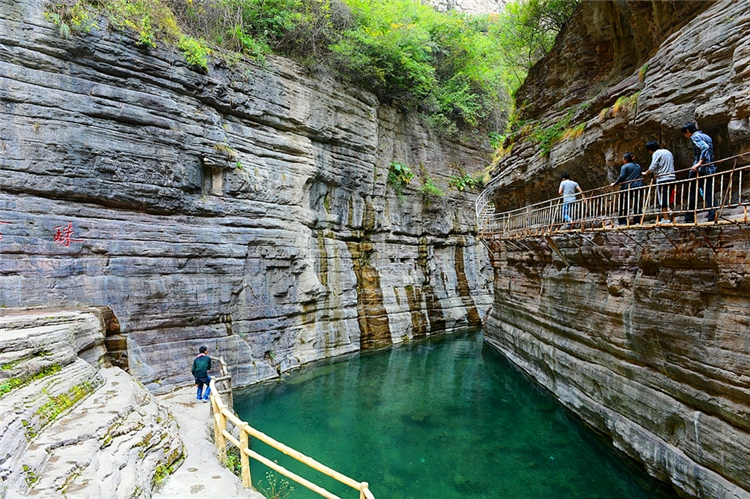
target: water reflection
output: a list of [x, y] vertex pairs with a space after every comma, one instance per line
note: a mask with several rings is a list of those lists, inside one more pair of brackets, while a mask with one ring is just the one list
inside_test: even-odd
[[[654, 482], [638, 467], [598, 439], [551, 398], [483, 342], [480, 332], [425, 340], [383, 350], [353, 355], [335, 362], [324, 362], [293, 373], [281, 382], [269, 383], [235, 393], [235, 406], [239, 415], [253, 426], [354, 479], [368, 481], [377, 499], [582, 498], [600, 499], [677, 497], [668, 489]], [[356, 492], [302, 468], [257, 442], [253, 447], [343, 498], [358, 497]], [[252, 462], [254, 482], [263, 477], [266, 471], [256, 462]], [[294, 498], [319, 497], [296, 485]]]

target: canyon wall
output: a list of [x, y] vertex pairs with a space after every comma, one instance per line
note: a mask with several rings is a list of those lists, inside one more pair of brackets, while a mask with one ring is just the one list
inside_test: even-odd
[[[448, 190], [449, 175], [482, 170], [489, 155], [487, 139], [471, 136], [450, 140], [440, 138], [415, 117], [379, 103], [370, 93], [342, 86], [326, 75], [315, 75], [287, 60], [271, 59], [265, 64], [229, 64], [217, 58], [205, 74], [188, 66], [179, 52], [169, 47], [140, 47], [133, 32], [110, 30], [102, 18], [93, 31], [65, 39], [45, 17], [42, 0], [3, 2], [0, 29], [0, 307], [57, 306], [108, 306], [120, 329], [111, 333], [108, 344], [120, 363], [156, 394], [191, 381], [190, 364], [201, 343], [230, 363], [236, 385], [250, 384], [310, 361], [441, 332], [478, 326], [491, 301], [491, 272], [485, 250], [476, 243], [472, 193]], [[391, 162], [407, 163], [416, 175], [399, 197], [386, 182]], [[445, 197], [425, 198], [417, 189], [429, 177], [447, 193]]]
[[442, 12], [449, 11], [456, 11], [474, 15], [481, 15], [501, 12], [508, 0], [429, 0], [429, 4], [433, 6], [437, 10]]
[[[645, 464], [650, 474], [672, 483], [682, 495], [705, 498], [750, 498], [750, 378], [750, 260], [750, 231], [741, 225], [706, 227], [672, 227], [650, 230], [637, 228], [592, 234], [564, 233], [498, 245], [492, 257], [495, 274], [495, 299], [486, 327], [486, 340], [551, 392], [589, 425], [608, 436], [618, 448]], [[615, 180], [624, 153], [632, 150], [645, 168], [649, 165], [644, 142], [653, 138], [674, 152], [678, 169], [692, 165], [692, 147], [679, 131], [682, 124], [694, 121], [714, 138], [719, 158], [750, 151], [750, 11], [748, 2], [722, 1], [712, 2], [584, 2], [548, 57], [535, 67], [518, 96], [518, 128], [506, 142], [493, 183], [495, 204], [498, 212], [556, 196], [561, 173], [568, 170], [585, 190], [603, 186]], [[543, 143], [539, 138], [563, 120], [568, 130], [580, 125], [579, 132]]]
[[499, 154], [495, 184], [498, 195], [495, 200], [498, 211], [556, 197], [561, 173], [569, 172], [585, 191], [607, 185], [619, 175], [622, 154], [631, 150], [640, 164], [647, 168], [650, 160], [644, 144], [653, 139], [674, 153], [677, 170], [692, 165], [692, 145], [679, 131], [683, 124], [693, 121], [713, 138], [718, 159], [750, 149], [750, 96], [747, 91], [750, 74], [750, 19], [747, 2], [722, 1], [718, 2], [620, 1], [584, 2], [557, 40], [554, 49], [532, 69], [527, 80], [517, 93], [515, 126]]
[[555, 237], [554, 241], [565, 261], [543, 240], [523, 240], [524, 249], [507, 245], [496, 259], [495, 301], [485, 330], [488, 342], [554, 394], [556, 398], [594, 428], [611, 438], [615, 446], [645, 464], [649, 473], [665, 481], [671, 481], [677, 489], [693, 498], [750, 498], [750, 377], [750, 239], [745, 228], [728, 227], [708, 229], [633, 230], [630, 235], [604, 233]]

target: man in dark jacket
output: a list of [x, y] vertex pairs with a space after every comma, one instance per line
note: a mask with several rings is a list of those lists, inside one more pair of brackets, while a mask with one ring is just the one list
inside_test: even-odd
[[[210, 392], [210, 378], [207, 371], [211, 369], [211, 358], [208, 354], [208, 350], [206, 346], [201, 346], [199, 349], [199, 353], [193, 361], [192, 370], [191, 370], [197, 386], [197, 400], [209, 401]], [[204, 384], [206, 387], [205, 391], [202, 396]]]
[[[642, 190], [637, 188], [642, 187], [642, 170], [640, 165], [635, 162], [635, 156], [630, 152], [626, 152], [623, 157], [623, 164], [619, 176], [610, 186], [620, 185], [620, 190], [618, 218], [618, 225], [627, 225], [627, 217], [631, 212], [635, 215], [640, 215], [641, 211], [641, 198]], [[640, 216], [633, 217], [633, 224], [640, 223]]]

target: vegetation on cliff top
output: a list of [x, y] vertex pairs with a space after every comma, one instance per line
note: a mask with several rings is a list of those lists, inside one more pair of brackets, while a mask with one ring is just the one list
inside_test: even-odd
[[275, 53], [295, 58], [310, 66], [333, 68], [343, 80], [374, 92], [382, 101], [423, 112], [437, 128], [449, 134], [461, 127], [482, 127], [494, 131], [503, 127], [513, 92], [522, 82], [530, 66], [549, 50], [557, 34], [581, 0], [515, 0], [500, 14], [472, 16], [454, 12], [441, 13], [415, 0], [54, 0], [49, 6], [47, 18], [59, 26], [62, 35], [100, 28], [95, 21], [97, 15], [105, 15], [116, 29], [133, 29], [141, 46], [154, 47], [159, 39], [178, 45], [191, 66], [206, 72], [212, 52], [220, 51], [231, 61], [237, 52], [262, 61], [267, 54]]

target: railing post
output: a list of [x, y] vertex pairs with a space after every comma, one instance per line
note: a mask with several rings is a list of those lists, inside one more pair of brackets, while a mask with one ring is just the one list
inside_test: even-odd
[[220, 405], [218, 405], [214, 415], [215, 423], [215, 440], [218, 458], [222, 465], [226, 466], [226, 459], [227, 455], [226, 444], [226, 439], [223, 434], [223, 431], [226, 430], [226, 418]]
[[368, 482], [361, 482], [360, 491], [360, 499], [367, 499], [365, 494], [365, 490], [367, 490], [369, 486]]
[[246, 429], [250, 424], [244, 423], [240, 429], [240, 441], [241, 471], [242, 484], [244, 488], [251, 488], [252, 486], [249, 457], [244, 450], [249, 448], [249, 437]]

